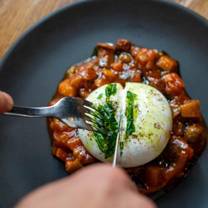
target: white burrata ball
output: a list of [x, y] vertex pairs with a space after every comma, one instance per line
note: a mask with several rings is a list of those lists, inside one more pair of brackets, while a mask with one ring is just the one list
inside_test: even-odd
[[[122, 119], [120, 125], [120, 134], [118, 164], [122, 167], [130, 168], [131, 167], [135, 167], [146, 164], [160, 155], [166, 146], [170, 137], [170, 132], [172, 128], [172, 113], [167, 99], [157, 89], [145, 84], [128, 82], [124, 89], [121, 85], [117, 83], [105, 85], [93, 91], [87, 98], [87, 100], [93, 103], [96, 107], [104, 105], [106, 102], [111, 102], [114, 109], [115, 119], [119, 124], [120, 115]], [[106, 156], [106, 152], [100, 147], [94, 133], [86, 130], [79, 129], [78, 134], [86, 149], [97, 159], [104, 162], [112, 162], [113, 154]], [[108, 101], [106, 98], [106, 89], [110, 87], [114, 86], [114, 93], [108, 97]]]

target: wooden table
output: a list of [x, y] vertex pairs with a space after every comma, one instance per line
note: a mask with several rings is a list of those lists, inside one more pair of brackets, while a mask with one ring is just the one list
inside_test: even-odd
[[[11, 45], [21, 34], [23, 32], [30, 26], [37, 21], [51, 12], [66, 5], [78, 0], [0, 0], [0, 57], [2, 57]], [[208, 0], [174, 0], [183, 5], [192, 9], [202, 15], [208, 18]]]

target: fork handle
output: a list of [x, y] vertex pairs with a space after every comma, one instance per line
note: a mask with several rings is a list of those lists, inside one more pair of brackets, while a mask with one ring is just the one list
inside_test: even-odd
[[14, 106], [11, 111], [3, 113], [3, 115], [15, 116], [22, 117], [50, 117], [54, 116], [54, 108], [53, 106], [45, 107], [26, 107]]

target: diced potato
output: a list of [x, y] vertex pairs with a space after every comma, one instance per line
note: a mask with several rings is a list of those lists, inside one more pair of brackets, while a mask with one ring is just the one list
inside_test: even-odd
[[62, 150], [64, 149], [58, 148], [53, 148], [53, 155], [54, 155], [58, 158], [63, 161], [65, 161], [67, 157], [67, 153], [64, 151]]
[[135, 46], [132, 46], [131, 49], [131, 55], [135, 58], [139, 52], [140, 50], [140, 48]]
[[136, 58], [137, 62], [143, 66], [144, 65], [148, 62], [149, 58], [147, 52], [144, 50], [140, 50], [137, 55]]
[[70, 85], [76, 88], [80, 88], [83, 84], [83, 77], [79, 75], [73, 75], [75, 76], [71, 76], [69, 79], [69, 81]]
[[116, 71], [115, 73], [111, 70], [104, 68], [103, 71], [103, 73], [107, 79], [112, 81], [116, 79], [118, 75], [116, 73], [115, 75]]
[[55, 118], [53, 118], [52, 120], [51, 118], [50, 127], [53, 131], [70, 131], [72, 128], [65, 124], [59, 120]]
[[197, 124], [193, 124], [193, 125], [186, 127], [185, 132], [185, 136], [188, 142], [193, 143], [194, 143], [198, 141], [199, 141], [200, 138], [199, 137], [203, 134], [204, 130], [204, 129], [201, 125]]
[[109, 80], [105, 78], [99, 78], [95, 80], [94, 83], [96, 87], [100, 87], [106, 84], [110, 83], [110, 80]]
[[59, 84], [58, 90], [59, 94], [61, 94], [63, 96], [74, 96], [76, 95], [76, 91], [74, 87], [71, 86], [68, 79], [67, 79], [63, 81]]
[[127, 52], [130, 51], [132, 43], [131, 45], [131, 42], [125, 39], [118, 39], [116, 43], [116, 50], [125, 51]]
[[74, 149], [80, 146], [81, 146], [81, 142], [79, 138], [77, 137], [74, 137], [70, 138], [67, 142], [67, 147], [73, 151]]
[[115, 49], [114, 45], [107, 43], [101, 43], [97, 44], [97, 56], [99, 59], [99, 63], [100, 67], [110, 67], [111, 63], [112, 64], [114, 60], [114, 55]]
[[136, 57], [135, 58], [138, 63], [142, 66], [146, 66], [147, 68], [147, 64], [149, 65], [148, 68], [152, 69], [155, 65], [155, 61], [157, 60], [158, 56], [158, 52], [156, 50], [144, 48], [141, 48], [138, 52]]
[[184, 89], [184, 83], [183, 81], [178, 74], [174, 73], [170, 73], [165, 75], [162, 77], [162, 79], [165, 83], [166, 87], [165, 85], [165, 90], [168, 95], [176, 95], [181, 93]]
[[123, 69], [123, 64], [119, 61], [117, 62], [115, 62], [111, 64], [112, 69], [116, 71], [122, 71]]
[[121, 53], [119, 56], [119, 61], [121, 61], [123, 63], [127, 63], [127, 64], [131, 62], [132, 60], [132, 56], [130, 54], [126, 53]]
[[53, 139], [53, 141], [55, 146], [60, 147], [64, 147], [67, 143], [68, 139], [69, 141], [69, 136], [65, 133], [61, 133], [57, 131], [56, 130], [53, 134], [54, 141]]
[[141, 82], [141, 72], [140, 71], [136, 71], [134, 74], [134, 75], [131, 79], [130, 81], [135, 82]]
[[70, 173], [75, 171], [82, 167], [82, 165], [80, 161], [78, 160], [80, 159], [75, 159], [73, 160], [66, 160], [65, 165], [65, 170]]
[[85, 66], [81, 67], [79, 73], [83, 79], [88, 80], [92, 80], [96, 78], [97, 76], [96, 72], [91, 65], [87, 65], [89, 66]]
[[170, 57], [166, 55], [164, 55], [160, 57], [156, 64], [157, 66], [164, 70], [166, 70], [170, 72], [176, 71], [177, 69], [178, 64], [177, 63], [175, 60]]
[[147, 168], [145, 174], [145, 178], [148, 184], [148, 185], [158, 187], [156, 186], [162, 185], [162, 183], [164, 179], [163, 177], [161, 168], [156, 166], [151, 166]]
[[199, 118], [201, 116], [200, 107], [200, 101], [198, 100], [191, 100], [187, 102], [180, 106], [181, 112], [182, 117], [187, 118]]
[[85, 98], [90, 94], [90, 90], [89, 90], [85, 88], [81, 88], [79, 91], [79, 95], [83, 98]]
[[113, 44], [109, 43], [97, 43], [97, 48], [99, 49], [100, 48], [104, 48], [102, 49], [108, 50], [115, 51], [115, 46]]

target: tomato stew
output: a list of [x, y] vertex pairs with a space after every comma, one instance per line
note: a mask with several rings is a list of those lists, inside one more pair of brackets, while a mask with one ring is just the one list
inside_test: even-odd
[[[137, 47], [127, 40], [123, 39], [119, 39], [115, 44], [105, 43], [98, 43], [95, 49], [93, 57], [83, 62], [70, 67], [67, 71], [63, 80], [60, 82], [55, 95], [49, 104], [54, 104], [61, 98], [65, 96], [75, 96], [84, 99], [95, 89], [105, 84], [115, 82], [123, 85], [127, 82], [135, 82], [148, 84], [156, 88], [165, 95], [170, 104], [173, 114], [173, 127], [168, 145], [160, 156], [154, 160], [142, 166], [126, 169], [126, 170], [138, 186], [139, 191], [146, 194], [151, 194], [169, 186], [179, 178], [185, 175], [190, 166], [204, 149], [206, 143], [207, 131], [200, 109], [200, 104], [199, 100], [194, 100], [189, 97], [185, 90], [184, 82], [181, 77], [179, 71], [179, 63], [165, 52], [160, 52], [154, 49], [149, 49], [141, 47]], [[49, 119], [48, 123], [50, 132], [52, 137], [52, 149], [53, 155], [61, 160], [65, 163], [65, 170], [70, 173], [86, 165], [98, 162], [93, 156], [88, 153], [76, 133], [76, 129], [68, 127], [57, 119]]]

